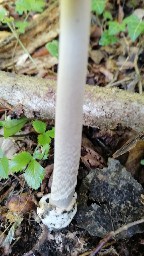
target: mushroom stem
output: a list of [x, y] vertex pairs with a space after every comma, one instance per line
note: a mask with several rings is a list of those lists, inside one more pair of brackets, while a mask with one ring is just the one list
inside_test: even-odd
[[91, 0], [60, 0], [60, 38], [59, 61], [58, 82], [56, 106], [55, 147], [55, 154], [54, 165], [53, 180], [51, 190], [51, 194], [43, 197], [40, 202], [40, 208], [38, 208], [38, 213], [44, 224], [46, 224], [50, 230], [55, 229], [59, 229], [67, 226], [71, 221], [75, 214], [77, 209], [75, 187], [77, 183], [77, 177], [79, 164], [81, 144], [82, 124], [82, 115], [83, 99], [87, 68], [88, 46], [89, 39], [90, 17], [90, 8]]
[[90, 0], [61, 0], [60, 9], [60, 47], [58, 79], [57, 98], [56, 105], [55, 152], [54, 167], [53, 180], [52, 184], [50, 202], [59, 207], [66, 208], [70, 203], [72, 199], [77, 181], [77, 176], [79, 164], [81, 143], [82, 123], [82, 112], [84, 88], [86, 78], [89, 36], [90, 18]]

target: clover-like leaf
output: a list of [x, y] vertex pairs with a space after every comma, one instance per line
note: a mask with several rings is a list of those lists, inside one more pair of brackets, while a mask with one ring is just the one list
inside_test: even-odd
[[18, 28], [18, 32], [23, 34], [24, 32], [25, 34], [25, 30], [29, 23], [26, 21], [16, 21], [15, 24], [16, 28]]
[[103, 16], [105, 21], [106, 20], [112, 20], [113, 18], [110, 12], [108, 11], [104, 11]]
[[116, 35], [120, 32], [126, 31], [125, 30], [125, 24], [123, 23], [119, 23], [116, 21], [110, 21], [109, 24], [109, 31], [108, 29], [109, 35]]
[[38, 12], [42, 12], [45, 5], [45, 1], [43, 0], [17, 0], [16, 3], [16, 10], [20, 15], [27, 12], [32, 11]]
[[36, 148], [33, 154], [33, 158], [38, 160], [42, 160], [43, 156], [42, 149], [41, 151], [41, 147], [36, 147]]
[[36, 148], [33, 154], [33, 158], [39, 160], [46, 160], [48, 158], [48, 154], [50, 149], [50, 145], [48, 144], [45, 145], [40, 147], [36, 147]]
[[46, 144], [50, 144], [52, 139], [54, 138], [55, 129], [54, 128], [50, 130], [45, 132], [45, 133], [39, 135], [38, 138], [38, 144], [42, 146], [45, 146]]
[[26, 168], [29, 163], [32, 159], [32, 157], [30, 153], [28, 152], [22, 151], [24, 152], [21, 152], [14, 156], [12, 160], [10, 162], [10, 169], [12, 172], [16, 172], [21, 171]]
[[53, 139], [55, 135], [55, 128], [53, 127], [52, 129], [47, 131], [48, 132], [46, 132], [48, 136], [49, 134], [49, 137]]
[[45, 144], [50, 144], [51, 142], [51, 136], [50, 138], [49, 133], [48, 135], [46, 131], [45, 133], [39, 135], [38, 138], [38, 144], [42, 146], [47, 145]]
[[109, 32], [110, 31], [104, 31], [101, 38], [99, 42], [99, 44], [105, 46], [110, 44], [114, 44], [114, 43], [118, 42], [117, 36], [116, 38], [114, 35], [110, 35]]
[[46, 129], [46, 123], [43, 122], [39, 120], [36, 120], [32, 122], [32, 124], [34, 128], [37, 133], [44, 133]]
[[25, 179], [28, 185], [32, 188], [36, 190], [37, 189], [40, 187], [40, 183], [41, 184], [44, 177], [44, 169], [36, 160], [32, 159], [25, 171], [24, 176]]
[[107, 0], [92, 0], [92, 11], [93, 11], [100, 15], [102, 14], [105, 8]]

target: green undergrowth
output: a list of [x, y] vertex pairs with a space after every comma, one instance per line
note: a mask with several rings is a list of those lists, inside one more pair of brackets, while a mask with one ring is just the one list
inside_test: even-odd
[[[101, 37], [99, 41], [99, 45], [105, 46], [117, 43], [119, 41], [119, 37], [124, 37], [128, 35], [130, 39], [134, 42], [138, 37], [144, 33], [144, 19], [140, 18], [134, 13], [124, 18], [122, 22], [118, 22], [117, 17], [112, 14], [108, 7], [108, 0], [91, 0], [91, 9], [92, 13], [96, 14], [97, 25], [101, 28], [102, 33]], [[17, 0], [14, 5], [15, 6], [15, 10], [20, 16], [20, 20], [18, 21], [13, 18], [5, 8], [0, 7], [0, 22], [5, 23], [9, 27], [13, 34], [16, 38], [18, 42], [28, 55], [32, 62], [34, 62], [32, 58], [27, 51], [27, 50], [19, 39], [19, 35], [25, 33], [26, 28], [29, 24], [28, 19], [32, 12], [36, 12], [41, 13], [46, 6], [46, 0]], [[50, 54], [58, 59], [58, 40], [52, 40], [54, 41], [46, 43], [46, 47]]]
[[[0, 148], [0, 179], [6, 179], [10, 176], [8, 175], [12, 175], [15, 173], [22, 172], [26, 181], [29, 186], [30, 187], [34, 189], [38, 189], [44, 177], [44, 169], [41, 164], [42, 159], [43, 160], [47, 160], [48, 158], [50, 147], [51, 142], [54, 137], [54, 127], [50, 130], [46, 130], [46, 123], [42, 121], [37, 120], [33, 120], [35, 121], [32, 121], [32, 125], [36, 134], [37, 134], [37, 145], [33, 153], [32, 154], [26, 151], [22, 151], [14, 155], [12, 159], [8, 159], [4, 154]], [[26, 118], [16, 119], [12, 119], [8, 118], [4, 121], [0, 121], [0, 126], [3, 127], [3, 133], [4, 139], [6, 139], [18, 133], [24, 126], [29, 120]]]
[[107, 0], [92, 0], [92, 11], [97, 14], [97, 19], [98, 17], [99, 24], [102, 30], [102, 35], [100, 39], [99, 44], [103, 46], [113, 44], [118, 42], [119, 38], [118, 36], [123, 33], [128, 35], [133, 42], [142, 34], [144, 33], [144, 21], [134, 14], [131, 15], [123, 19], [121, 23], [117, 21], [117, 17], [113, 17], [111, 13], [111, 12], [106, 9], [107, 5]]

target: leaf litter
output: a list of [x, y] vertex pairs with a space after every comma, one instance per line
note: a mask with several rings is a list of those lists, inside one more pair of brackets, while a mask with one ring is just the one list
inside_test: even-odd
[[[0, 180], [1, 187], [0, 194], [1, 203], [0, 210], [1, 229], [0, 236], [1, 247], [0, 251], [1, 255], [20, 256], [73, 255], [89, 255], [98, 243], [101, 237], [125, 224], [143, 218], [144, 214], [143, 194], [144, 174], [144, 169], [140, 162], [144, 157], [143, 141], [142, 137], [129, 129], [118, 125], [116, 128], [105, 131], [90, 127], [84, 127], [81, 154], [81, 161], [79, 170], [77, 190], [79, 201], [77, 214], [70, 226], [62, 231], [54, 232], [50, 234], [40, 222], [36, 214], [36, 207], [40, 198], [45, 194], [49, 192], [51, 187], [53, 166], [53, 153], [54, 149], [52, 148], [48, 159], [42, 162], [45, 169], [45, 176], [40, 188], [35, 191], [29, 188], [24, 179], [22, 174], [11, 175], [8, 180]], [[91, 34], [87, 82], [92, 85], [111, 87], [117, 86], [118, 88], [135, 92], [141, 92], [144, 67], [143, 57], [144, 53], [143, 43], [143, 35], [134, 44], [127, 35], [120, 34], [118, 43], [112, 46], [99, 46], [99, 40], [102, 34], [102, 30], [106, 27], [106, 18], [111, 19], [111, 17], [107, 12], [104, 17], [97, 20], [96, 16], [93, 12], [92, 17]], [[14, 65], [17, 72], [40, 77], [56, 78], [58, 59], [52, 56], [44, 46], [47, 43], [58, 39], [59, 34], [58, 23], [58, 19], [59, 15], [57, 1], [49, 1], [56, 4], [51, 6], [51, 15], [49, 19], [49, 25], [43, 34], [44, 29], [47, 25], [48, 8], [40, 14], [31, 14], [30, 21], [25, 34], [20, 36], [21, 40], [27, 47], [33, 58], [38, 69], [30, 61], [18, 44], [13, 57], [13, 48], [11, 42], [15, 40], [9, 31], [5, 30], [0, 32], [0, 69], [12, 71]], [[142, 224], [133, 227], [121, 233], [101, 250], [98, 255], [116, 256], [136, 255], [143, 256], [144, 247], [143, 242], [144, 227]], [[119, 1], [107, 1], [107, 10], [120, 24], [126, 15], [134, 14], [139, 18], [143, 17], [144, 6], [142, 1], [127, 1], [124, 5]], [[31, 134], [15, 140], [2, 138], [1, 142], [9, 157], [23, 149], [31, 153], [34, 149], [36, 145], [35, 135], [31, 133], [32, 129], [27, 127]], [[0, 1], [9, 10], [11, 15], [19, 20], [19, 17], [14, 10], [12, 1]], [[14, 117], [19, 117], [18, 111], [22, 115], [20, 105]], [[127, 141], [131, 142], [132, 147], [127, 148]], [[118, 160], [111, 159], [113, 154]], [[6, 47], [3, 41], [7, 40]], [[28, 38], [35, 39], [31, 42]]]

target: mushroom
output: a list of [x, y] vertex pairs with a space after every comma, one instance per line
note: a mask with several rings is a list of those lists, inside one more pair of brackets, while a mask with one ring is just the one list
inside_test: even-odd
[[90, 10], [91, 0], [60, 0], [60, 34], [58, 84], [57, 89], [56, 112], [55, 137], [55, 153], [53, 178], [51, 190], [51, 194], [42, 197], [40, 201], [40, 206], [37, 211], [44, 224], [51, 230], [64, 228], [70, 223], [77, 210], [75, 187], [77, 183], [77, 177], [79, 164], [82, 132], [82, 114], [84, 87], [86, 78], [88, 50], [89, 37], [90, 19]]

